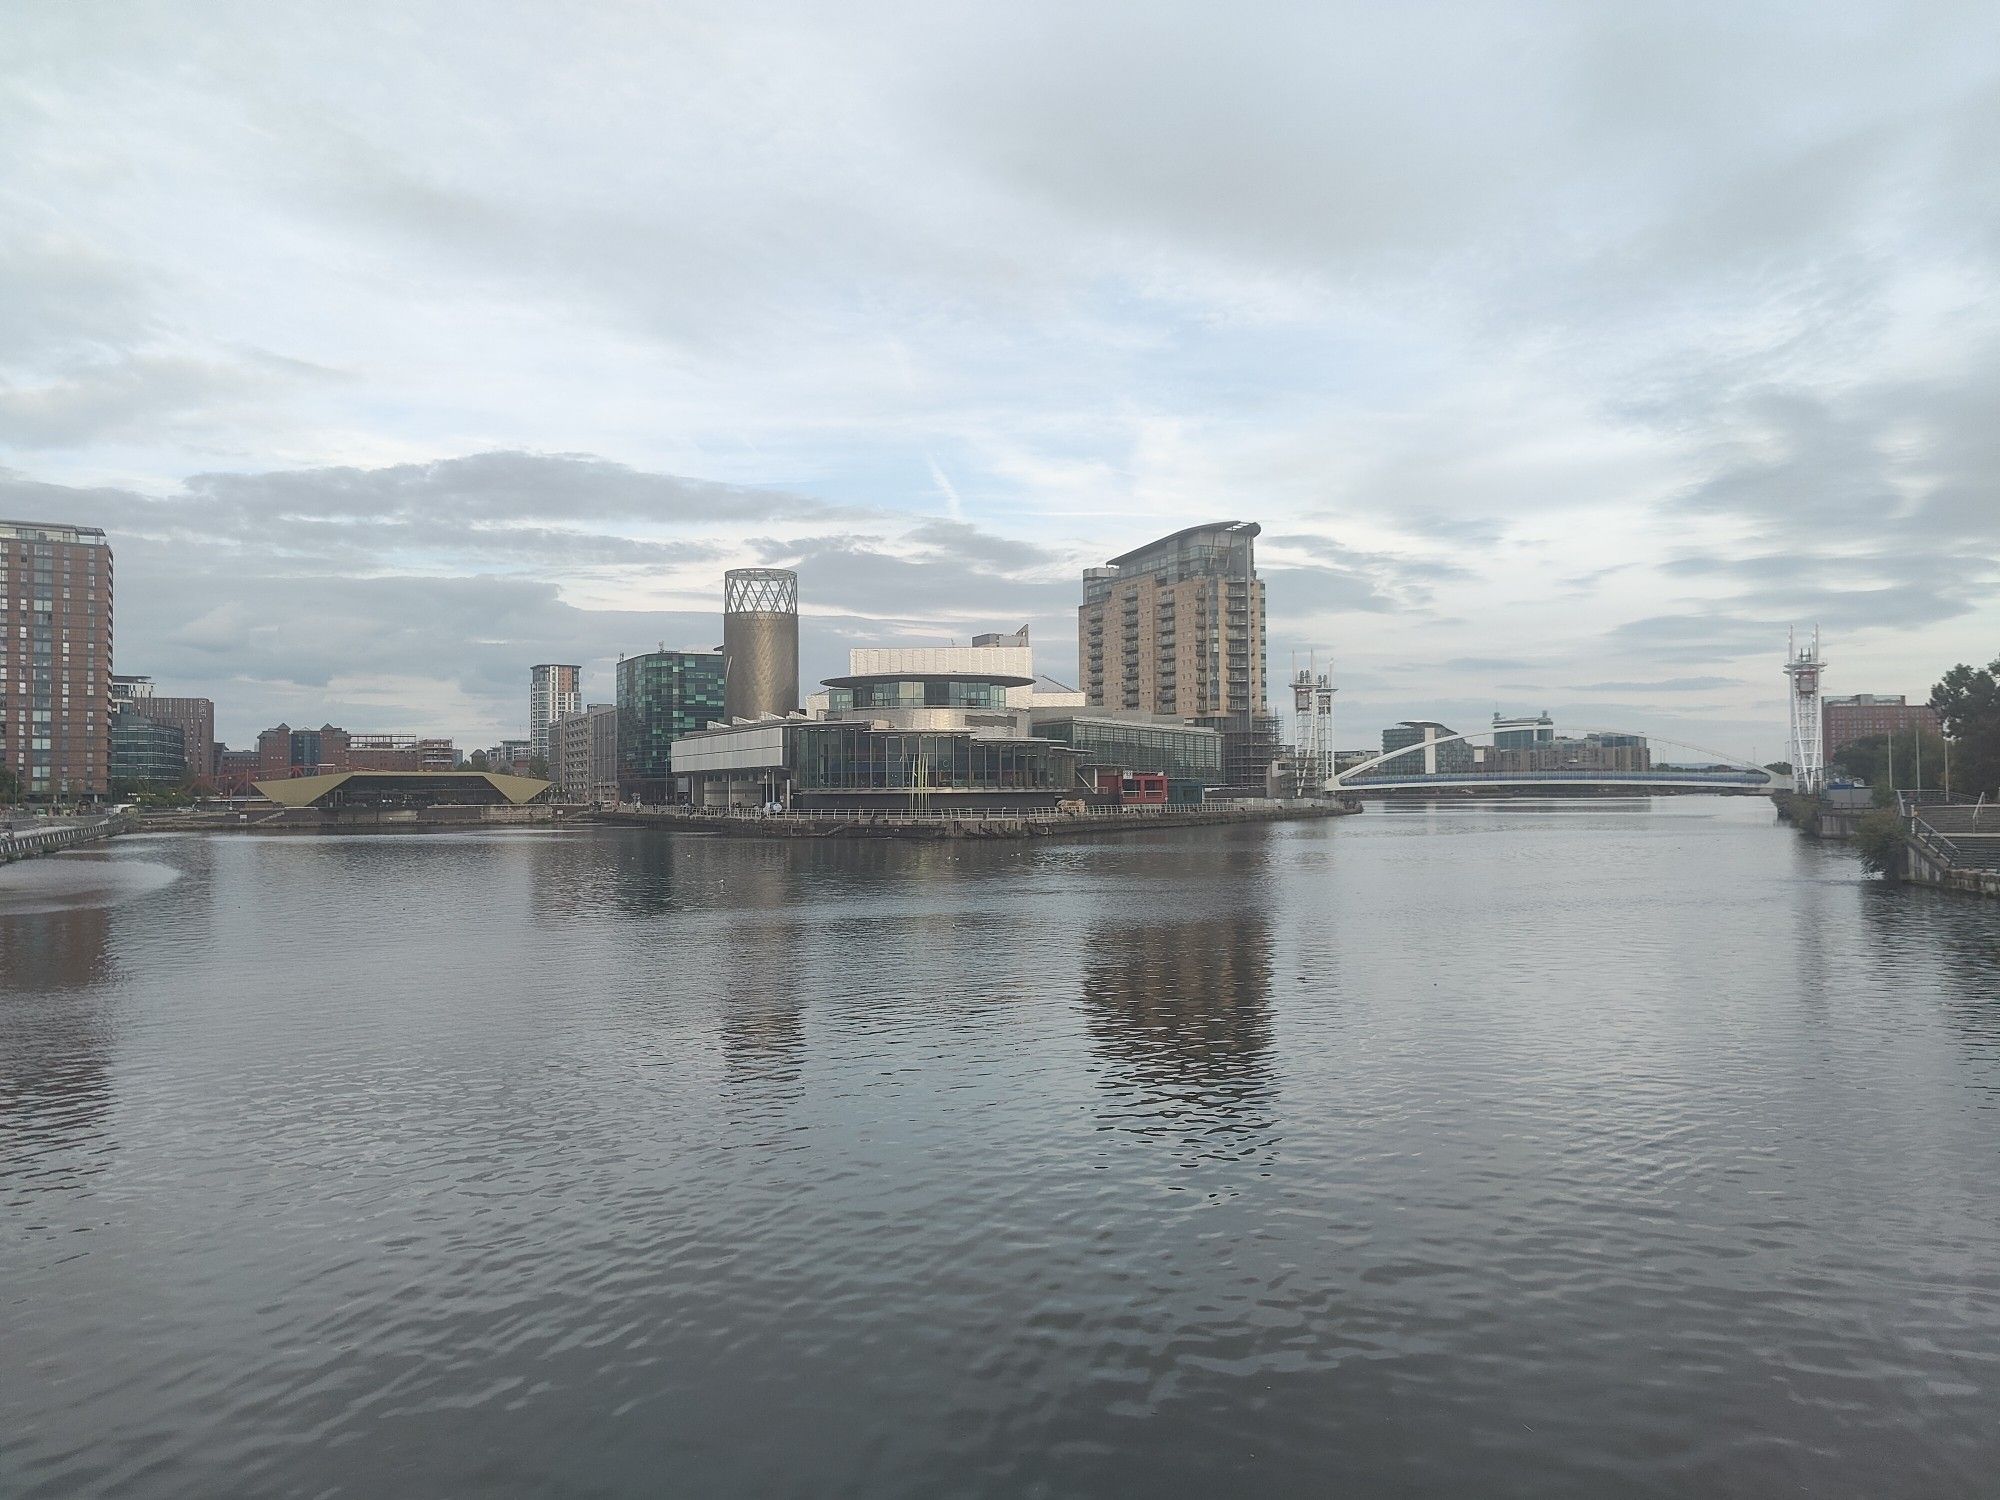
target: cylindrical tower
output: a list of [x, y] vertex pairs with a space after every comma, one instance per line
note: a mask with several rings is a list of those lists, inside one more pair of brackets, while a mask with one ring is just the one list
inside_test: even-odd
[[786, 569], [747, 568], [726, 571], [723, 624], [724, 712], [728, 719], [790, 714], [799, 709], [798, 574]]

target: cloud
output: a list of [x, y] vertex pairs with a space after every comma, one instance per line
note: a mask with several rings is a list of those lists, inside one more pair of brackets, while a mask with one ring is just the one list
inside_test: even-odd
[[1708, 691], [1741, 685], [1741, 678], [1710, 677], [1683, 677], [1638, 681], [1604, 682], [1572, 685], [1569, 690], [1583, 692], [1673, 692]]
[[[262, 580], [289, 580], [345, 622], [351, 599], [400, 611], [412, 581], [466, 582], [527, 652], [630, 615], [699, 618], [723, 566], [766, 556], [808, 569], [809, 655], [871, 630], [932, 639], [1029, 620], [1052, 654], [1068, 649], [1078, 567], [1188, 523], [1227, 514], [1261, 520], [1273, 653], [1316, 651], [1355, 676], [1355, 714], [1421, 712], [1358, 686], [1423, 680], [1442, 699], [1475, 700], [1496, 673], [1639, 683], [1706, 680], [1746, 735], [1771, 712], [1740, 660], [1774, 653], [1787, 623], [1820, 620], [1839, 638], [1840, 669], [1924, 682], [2000, 635], [2000, 187], [2000, 16], [1990, 5], [1782, 4], [1749, 12], [1622, 7], [1264, 8], [1256, 21], [1191, 4], [897, 10], [888, 26], [798, 4], [688, 18], [671, 10], [496, 7], [471, 29], [451, 9], [360, 1], [274, 29], [238, 0], [181, 8], [15, 7], [0, 24], [0, 438], [19, 456], [8, 511], [109, 524], [141, 612], [121, 617], [121, 652], [230, 652], [230, 632], [267, 629]], [[443, 643], [395, 681], [472, 682], [451, 711], [499, 716], [503, 682]], [[135, 580], [184, 572], [178, 594]], [[226, 613], [239, 578], [257, 607]]]

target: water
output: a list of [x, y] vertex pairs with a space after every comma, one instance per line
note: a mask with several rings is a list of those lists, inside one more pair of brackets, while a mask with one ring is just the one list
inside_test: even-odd
[[0, 1488], [8, 1496], [855, 1495], [1980, 1495], [2000, 1466], [2000, 906], [1865, 882], [1852, 855], [1779, 829], [1760, 800], [1376, 809], [1341, 822], [998, 845], [752, 843], [634, 830], [351, 838], [137, 838], [0, 872]]

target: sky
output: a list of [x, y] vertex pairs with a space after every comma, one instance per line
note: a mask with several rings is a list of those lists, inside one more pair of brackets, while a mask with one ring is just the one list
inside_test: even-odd
[[1547, 707], [1567, 726], [1636, 729], [1741, 756], [1782, 757], [1786, 628], [1824, 628], [1831, 692], [1926, 692], [1949, 665], [2000, 656], [2000, 7], [1984, 4], [1055, 4], [181, 3], [15, 0], [0, 10], [0, 517], [104, 526], [117, 556], [116, 667], [216, 701], [219, 736], [238, 746], [275, 721], [454, 735], [466, 747], [524, 734], [530, 664], [582, 662], [588, 699], [609, 700], [620, 653], [718, 643], [721, 572], [748, 563], [799, 569], [807, 682], [842, 670], [849, 645], [940, 642], [1031, 624], [1041, 672], [1073, 682], [1080, 570], [1170, 530], [1211, 519], [1258, 520], [1274, 680], [1311, 658], [1335, 675], [1343, 747], [1412, 715], [1458, 724]]

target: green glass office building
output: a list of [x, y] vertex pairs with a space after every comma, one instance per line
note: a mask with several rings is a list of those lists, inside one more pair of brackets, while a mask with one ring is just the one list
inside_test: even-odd
[[671, 747], [674, 741], [723, 720], [723, 654], [716, 652], [661, 651], [620, 659], [617, 668], [616, 691], [620, 797], [655, 804], [674, 800]]

